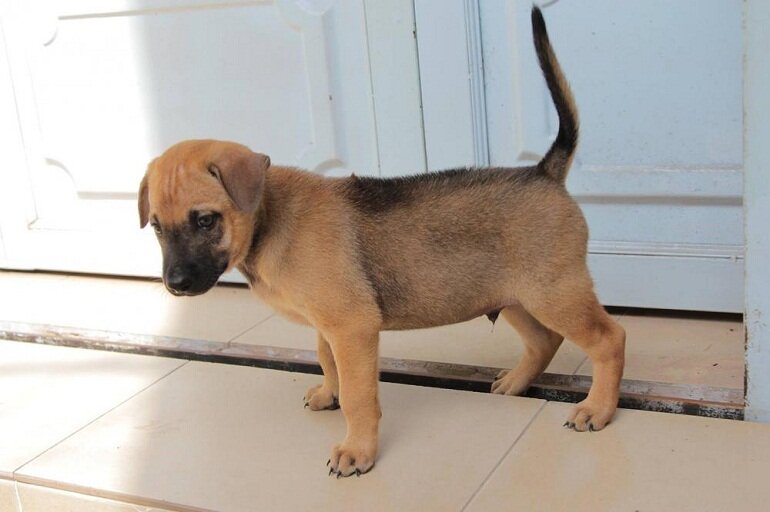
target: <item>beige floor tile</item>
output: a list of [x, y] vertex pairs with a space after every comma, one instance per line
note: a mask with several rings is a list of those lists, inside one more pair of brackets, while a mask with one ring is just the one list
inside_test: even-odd
[[[509, 368], [515, 366], [523, 353], [523, 342], [513, 328], [501, 317], [494, 326], [484, 316], [470, 321], [454, 325], [415, 331], [385, 332], [381, 343], [383, 356], [494, 367]], [[546, 371], [552, 373], [573, 374], [585, 357], [584, 353], [572, 343], [564, 342]]]
[[2, 445], [0, 452], [0, 472], [7, 476], [17, 468], [67, 436], [138, 392], [184, 363], [180, 360], [5, 341], [0, 341], [0, 438]]
[[174, 297], [165, 290], [161, 283], [144, 280], [98, 277], [74, 276], [67, 277], [49, 274], [0, 272], [0, 320], [48, 324], [104, 330], [150, 334], [226, 342], [270, 316], [273, 312], [253, 296], [245, 287], [219, 286], [204, 295], [193, 297]]
[[[68, 276], [53, 274], [18, 272], [0, 272], [0, 320], [21, 322], [97, 328], [103, 328], [110, 325], [113, 318], [122, 316], [128, 306], [137, 302], [133, 297], [137, 289], [137, 282], [132, 280], [105, 279], [85, 277], [73, 279]], [[147, 282], [139, 282], [145, 286], [153, 286]], [[83, 286], [86, 282], [92, 286]]]
[[[523, 353], [523, 345], [517, 333], [501, 317], [493, 328], [487, 318], [483, 317], [464, 323], [436, 328], [408, 331], [392, 331], [381, 333], [380, 354], [384, 357], [421, 360], [506, 368], [513, 367]], [[274, 316], [235, 339], [234, 343], [266, 345], [316, 350], [315, 331], [310, 327], [294, 324], [278, 316]], [[574, 373], [585, 357], [581, 350], [572, 343], [565, 342], [548, 368], [548, 372], [566, 374]]]
[[60, 299], [53, 299], [61, 296], [68, 278], [62, 275], [25, 272], [0, 271], [0, 320], [32, 322], [39, 322], [40, 312], [50, 308], [46, 307], [48, 303], [55, 304]]
[[167, 509], [132, 504], [45, 487], [19, 483], [18, 490], [23, 512], [149, 512], [167, 512]]
[[251, 345], [273, 346], [296, 349], [309, 350], [316, 350], [316, 331], [312, 327], [290, 322], [277, 314], [247, 331], [234, 339], [231, 343], [237, 343]]
[[26, 481], [49, 480], [223, 511], [285, 510], [459, 510], [490, 472], [544, 403], [538, 400], [389, 384], [380, 385], [383, 416], [381, 427], [381, 452], [374, 471], [360, 478], [336, 479], [327, 475], [325, 464], [332, 446], [344, 437], [344, 420], [339, 410], [315, 412], [302, 408], [301, 398], [306, 388], [319, 382], [319, 376], [192, 362], [24, 467], [18, 474]]
[[[741, 322], [722, 319], [703, 319], [664, 317], [656, 316], [651, 312], [643, 315], [623, 315], [619, 320], [627, 332], [626, 359], [624, 378], [651, 381], [715, 386], [742, 389], [744, 378], [744, 354], [743, 327]], [[586, 361], [577, 372], [589, 376], [591, 372], [590, 361]]]
[[139, 314], [145, 318], [140, 323], [145, 332], [169, 336], [227, 342], [273, 315], [273, 311], [253, 295], [246, 287], [218, 286], [203, 295], [194, 297], [175, 297], [168, 293], [161, 284], [156, 284], [154, 288], [146, 293], [149, 306], [144, 308]]
[[767, 510], [770, 497], [767, 477], [770, 473], [770, 425], [628, 410], [621, 410], [612, 424], [600, 433], [578, 433], [561, 428], [570, 404], [548, 403], [469, 506], [468, 511], [511, 510], [578, 511], [720, 511], [731, 510], [754, 511]]
[[18, 506], [18, 501], [16, 495], [16, 482], [9, 480], [0, 479], [0, 511], [5, 512], [21, 512], [21, 510]]

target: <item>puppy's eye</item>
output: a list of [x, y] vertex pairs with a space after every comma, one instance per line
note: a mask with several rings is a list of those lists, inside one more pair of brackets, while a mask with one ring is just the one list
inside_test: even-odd
[[213, 226], [215, 222], [215, 214], [205, 214], [197, 217], [197, 226], [202, 229], [207, 230]]
[[152, 226], [154, 230], [157, 235], [161, 235], [162, 234], [162, 230], [160, 225], [156, 223], [153, 223]]

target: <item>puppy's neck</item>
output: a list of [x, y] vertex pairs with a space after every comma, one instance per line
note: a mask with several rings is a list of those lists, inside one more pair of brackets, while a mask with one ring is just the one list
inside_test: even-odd
[[250, 246], [242, 263], [237, 266], [239, 270], [249, 282], [252, 287], [258, 284], [270, 286], [277, 275], [284, 255], [289, 245], [289, 237], [294, 219], [294, 199], [287, 184], [291, 179], [291, 175], [300, 171], [275, 166], [271, 168], [266, 177], [262, 200], [254, 218], [254, 222]]
[[263, 240], [265, 228], [264, 227], [264, 222], [266, 218], [266, 209], [261, 206], [255, 215], [251, 239], [248, 251], [242, 262], [237, 266], [238, 270], [242, 273], [252, 287], [260, 281], [256, 268], [256, 263], [260, 249], [260, 245]]

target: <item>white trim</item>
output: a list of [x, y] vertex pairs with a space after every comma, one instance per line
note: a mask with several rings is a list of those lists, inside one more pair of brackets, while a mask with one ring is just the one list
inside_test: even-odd
[[377, 138], [377, 147], [380, 175], [389, 177], [426, 171], [426, 160], [416, 39], [413, 0], [407, 0], [364, 0], [364, 8], [371, 82], [371, 89]]
[[532, 45], [530, 14], [531, 4], [524, 2], [479, 2], [479, 18], [484, 30], [482, 34], [486, 92], [488, 141], [490, 164], [494, 166], [508, 166], [527, 165], [540, 159], [552, 142], [558, 127], [554, 124], [548, 109], [552, 109], [552, 103]]
[[472, 166], [476, 164], [476, 155], [470, 73], [468, 52], [466, 20], [467, 13], [465, 0], [415, 0], [414, 5], [425, 143], [427, 166], [429, 170], [438, 170], [463, 166]]
[[303, 47], [307, 74], [307, 88], [312, 114], [312, 143], [300, 153], [298, 160], [299, 167], [322, 173], [334, 168], [342, 167], [342, 163], [337, 154], [333, 116], [331, 103], [333, 98], [329, 73], [329, 58], [324, 23], [323, 10], [311, 12], [307, 10], [295, 0], [281, 0], [275, 4], [287, 25], [302, 32]]
[[654, 202], [674, 197], [678, 201], [685, 199], [706, 203], [710, 201], [728, 201], [732, 204], [741, 205], [743, 191], [743, 173], [741, 169], [729, 168], [719, 169], [687, 168], [675, 170], [653, 167], [600, 167], [575, 165], [570, 171], [567, 181], [567, 188], [572, 196], [579, 199], [597, 197], [604, 203], [609, 198], [623, 197], [648, 199]]
[[700, 244], [688, 243], [629, 242], [625, 241], [609, 241], [591, 240], [588, 245], [588, 253], [593, 254], [603, 254], [637, 256], [685, 258], [719, 259], [735, 261], [744, 259], [744, 247], [737, 245]]
[[624, 254], [588, 253], [588, 264], [594, 278], [596, 291], [601, 302], [606, 305], [699, 311], [730, 312], [742, 312], [743, 300], [741, 287], [733, 285], [742, 278], [744, 270], [743, 259], [735, 259], [704, 257], [633, 255]]
[[479, 12], [479, 0], [464, 0], [465, 14], [466, 43], [467, 47], [469, 80], [470, 84], [470, 101], [474, 155], [474, 165], [480, 167], [489, 167], [489, 144], [487, 130], [486, 99], [481, 24]]
[[126, 16], [195, 10], [219, 8], [245, 7], [270, 3], [270, 0], [242, 0], [238, 1], [218, 0], [185, 0], [181, 3], [177, 0], [154, 0], [151, 6], [138, 6], [134, 0], [69, 0], [65, 2], [56, 2], [56, 16], [61, 19], [71, 19], [116, 16]]
[[36, 219], [35, 207], [28, 170], [28, 163], [25, 151], [17, 102], [17, 93], [10, 75], [11, 57], [11, 46], [8, 42], [8, 18], [0, 17], [0, 139], [3, 145], [3, 171], [0, 171], [0, 228], [2, 232], [5, 258], [3, 262], [3, 266], [24, 269], [32, 268], [27, 259], [29, 253], [25, 241], [28, 225]]
[[467, 166], [489, 166], [489, 144], [487, 126], [486, 97], [480, 11], [480, 2], [476, 0], [415, 0], [415, 14], [427, 164], [430, 171]]
[[770, 23], [770, 3], [765, 0], [745, 0], [744, 5], [744, 81], [744, 208], [746, 251], [745, 292], [746, 372], [746, 420], [770, 422], [770, 294], [767, 289], [770, 282], [770, 183], [768, 176], [770, 172], [770, 106], [770, 62], [767, 58], [767, 50], [770, 46], [770, 32], [766, 31]]
[[0, 266], [2, 266], [6, 264], [7, 260], [7, 258], [5, 250], [5, 246], [3, 240], [2, 230], [2, 226], [0, 224]]

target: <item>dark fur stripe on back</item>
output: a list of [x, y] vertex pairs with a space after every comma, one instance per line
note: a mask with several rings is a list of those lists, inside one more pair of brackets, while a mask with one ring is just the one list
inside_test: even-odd
[[423, 198], [428, 194], [441, 194], [450, 193], [454, 190], [488, 186], [501, 181], [514, 185], [523, 184], [531, 180], [543, 177], [536, 167], [522, 167], [518, 168], [492, 168], [486, 169], [462, 168], [391, 178], [362, 177], [352, 176], [344, 182], [344, 190], [347, 197], [356, 208], [364, 213], [371, 214], [383, 213], [397, 206], [406, 205], [413, 201]]

